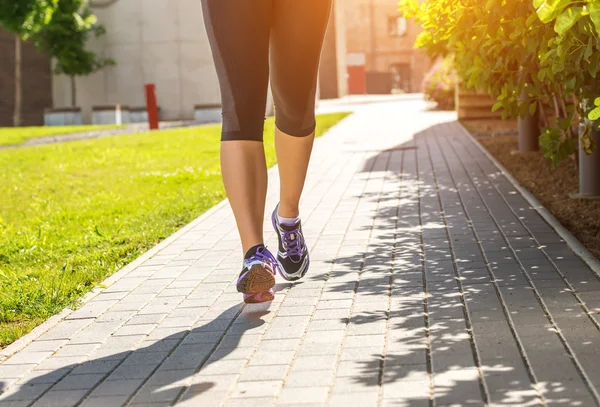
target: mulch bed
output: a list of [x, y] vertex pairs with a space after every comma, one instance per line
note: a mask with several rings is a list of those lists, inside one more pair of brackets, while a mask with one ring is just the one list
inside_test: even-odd
[[518, 136], [492, 136], [481, 131], [481, 126], [471, 123], [463, 123], [473, 133], [478, 134], [478, 139], [491, 154], [502, 163], [521, 184], [534, 194], [539, 201], [572, 233], [597, 257], [600, 257], [600, 201], [571, 199], [569, 194], [578, 193], [578, 174], [576, 163], [572, 160], [565, 160], [556, 168], [552, 168], [550, 161], [539, 152], [529, 153], [518, 153]]

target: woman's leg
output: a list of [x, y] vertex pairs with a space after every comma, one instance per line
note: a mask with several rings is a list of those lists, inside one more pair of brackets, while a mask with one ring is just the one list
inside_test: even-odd
[[261, 302], [273, 299], [271, 289], [275, 283], [274, 273], [277, 263], [263, 245], [263, 226], [267, 185], [267, 171], [263, 145], [263, 132], [268, 85], [269, 67], [268, 57], [272, 4], [271, 0], [240, 1], [236, 0], [203, 0], [203, 11], [221, 89], [223, 116], [223, 128], [221, 150], [221, 163], [224, 185], [235, 217], [245, 254], [243, 268], [238, 281], [238, 291], [245, 293], [245, 302]]
[[281, 184], [280, 203], [279, 213], [282, 217], [294, 218], [299, 215], [298, 205], [303, 188], [313, 144], [315, 124], [315, 104], [318, 70], [323, 41], [331, 9], [331, 0], [279, 0], [274, 2], [273, 33], [271, 41], [271, 71], [272, 85], [276, 106], [277, 123], [276, 144]]
[[305, 245], [299, 219], [299, 202], [304, 186], [314, 140], [315, 120], [315, 102], [319, 63], [324, 38], [331, 9], [331, 0], [277, 0], [273, 6], [273, 23], [270, 58], [272, 87], [275, 101], [277, 129], [275, 139], [280, 178], [280, 202], [277, 213], [273, 214], [273, 221], [280, 237], [279, 260], [284, 270], [283, 275], [292, 281], [303, 276], [308, 268], [308, 251]]
[[234, 0], [203, 0], [204, 14], [221, 89], [223, 112], [223, 131], [221, 149], [221, 163], [224, 185], [233, 210], [245, 253], [251, 248], [263, 243], [263, 226], [267, 185], [267, 171], [262, 141], [269, 72], [268, 61], [271, 9], [271, 0], [238, 1]]

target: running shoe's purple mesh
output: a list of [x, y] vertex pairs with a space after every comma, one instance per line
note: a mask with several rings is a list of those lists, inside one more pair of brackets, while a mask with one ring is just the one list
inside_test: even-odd
[[272, 266], [273, 274], [277, 274], [279, 271], [279, 264], [277, 260], [273, 255], [266, 247], [262, 246], [257, 249], [256, 253], [246, 260], [246, 264], [252, 264], [256, 262], [268, 263]]

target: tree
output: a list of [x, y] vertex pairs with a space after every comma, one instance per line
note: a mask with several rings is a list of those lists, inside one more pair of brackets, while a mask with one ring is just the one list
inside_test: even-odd
[[59, 74], [65, 74], [71, 78], [71, 105], [76, 106], [76, 98], [75, 77], [88, 75], [99, 70], [108, 65], [114, 65], [115, 62], [111, 59], [100, 57], [86, 48], [86, 43], [91, 35], [98, 37], [105, 34], [105, 28], [98, 23], [97, 19], [87, 5], [87, 0], [59, 0], [57, 6], [48, 23], [40, 32], [34, 41], [37, 47], [44, 50], [56, 60], [54, 73]]
[[14, 103], [13, 126], [21, 126], [22, 108], [22, 42], [36, 36], [42, 28], [45, 23], [47, 23], [53, 12], [56, 0], [0, 0], [0, 25], [4, 26], [7, 30], [15, 35], [15, 98]]
[[[32, 42], [38, 50], [46, 53], [56, 61], [54, 73], [59, 74], [65, 74], [71, 77], [72, 89], [72, 105], [76, 104], [75, 76], [88, 75], [108, 65], [114, 64], [114, 60], [102, 58], [86, 48], [87, 41], [91, 35], [98, 36], [105, 34], [105, 28], [98, 23], [96, 18], [87, 5], [87, 0], [0, 0], [0, 24], [17, 36], [16, 50], [20, 49], [20, 40]], [[20, 58], [16, 58], [15, 66], [16, 78], [15, 107], [15, 125], [20, 125], [20, 105], [21, 85], [20, 81], [21, 63]]]

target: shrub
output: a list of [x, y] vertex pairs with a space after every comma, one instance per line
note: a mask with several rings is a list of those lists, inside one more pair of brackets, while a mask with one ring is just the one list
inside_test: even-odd
[[[503, 117], [524, 117], [540, 110], [541, 124], [545, 128], [540, 143], [545, 155], [555, 163], [576, 153], [580, 118], [587, 117], [591, 121], [600, 121], [600, 85], [597, 79], [600, 67], [600, 0], [427, 0], [400, 0], [400, 9], [406, 18], [413, 18], [422, 25], [423, 29], [416, 42], [416, 47], [424, 48], [431, 57], [453, 55], [455, 68], [460, 79], [469, 88], [485, 91], [498, 100], [493, 110], [503, 109]], [[595, 147], [589, 137], [591, 125], [587, 125], [582, 138], [587, 154]], [[549, 102], [554, 111], [552, 115], [544, 106]], [[556, 117], [556, 126], [550, 120], [551, 116]]]
[[422, 87], [427, 100], [433, 101], [437, 103], [439, 109], [444, 110], [453, 110], [455, 107], [455, 93], [457, 82], [457, 76], [452, 64], [452, 59], [448, 57], [437, 61], [426, 75], [424, 79]]

